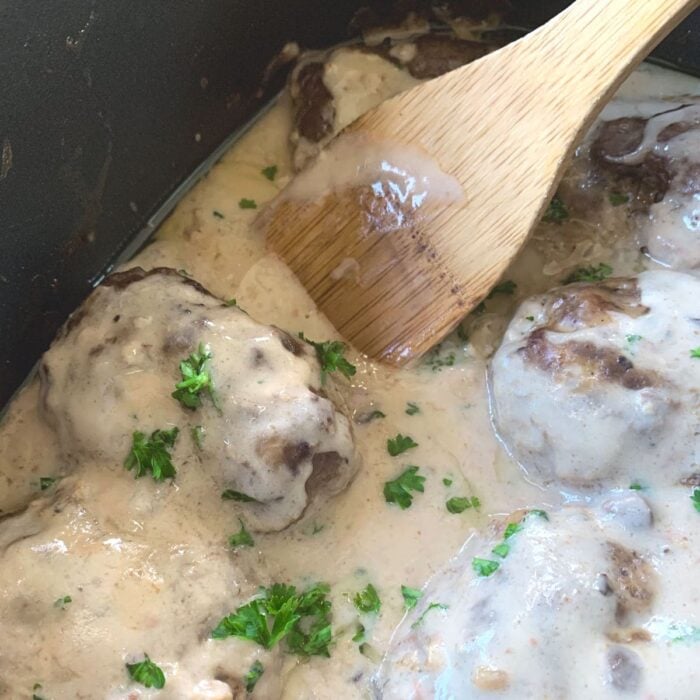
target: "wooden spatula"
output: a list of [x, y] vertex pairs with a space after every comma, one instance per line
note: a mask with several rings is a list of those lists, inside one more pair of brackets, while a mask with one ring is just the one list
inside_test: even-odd
[[556, 18], [524, 38], [477, 61], [404, 92], [362, 116], [342, 132], [308, 169], [283, 190], [262, 219], [270, 245], [287, 263], [342, 335], [368, 355], [399, 365], [423, 353], [445, 336], [491, 289], [542, 216], [575, 145], [624, 78], [682, 18], [700, 5], [700, 0], [577, 0]]

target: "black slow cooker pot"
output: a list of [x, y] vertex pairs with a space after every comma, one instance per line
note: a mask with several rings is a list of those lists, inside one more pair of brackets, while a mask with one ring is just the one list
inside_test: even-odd
[[[294, 40], [304, 47], [324, 47], [352, 37], [352, 17], [367, 0], [291, 0], [186, 0], [133, 3], [111, 0], [63, 0], [59, 2], [4, 0], [0, 3], [0, 23], [3, 39], [0, 45], [0, 245], [0, 408], [23, 380], [65, 319], [117, 260], [135, 251], [170, 210], [178, 196], [222, 146], [283, 85], [284, 67], [273, 60], [285, 43]], [[700, 12], [695, 12], [655, 53], [657, 59], [700, 76]], [[519, 28], [536, 27], [569, 3], [559, 0], [511, 0], [508, 23]], [[482, 8], [494, 0], [459, 0], [465, 7]], [[400, 0], [390, 3], [405, 11], [422, 0]], [[384, 2], [369, 3], [379, 14], [388, 10]]]

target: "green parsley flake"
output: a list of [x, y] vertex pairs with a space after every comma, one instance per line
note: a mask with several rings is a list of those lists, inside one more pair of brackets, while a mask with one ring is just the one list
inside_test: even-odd
[[613, 271], [612, 267], [605, 263], [601, 263], [597, 266], [593, 265], [579, 268], [569, 275], [562, 283], [567, 284], [578, 282], [598, 282], [610, 277]]
[[476, 497], [451, 497], [446, 503], [446, 509], [453, 514], [459, 514], [470, 508], [478, 508], [480, 505], [480, 500]]
[[247, 502], [258, 503], [257, 499], [254, 498], [244, 493], [230, 489], [227, 489], [221, 493], [221, 498], [224, 500], [229, 500], [246, 503]]
[[176, 470], [171, 460], [171, 456], [168, 448], [172, 448], [180, 430], [176, 427], [169, 430], [155, 430], [147, 441], [145, 434], [139, 431], [135, 431], [132, 436], [132, 447], [124, 462], [124, 466], [128, 471], [135, 470], [135, 478], [143, 477], [149, 470], [155, 481], [160, 482], [167, 478], [175, 478]]
[[330, 588], [325, 584], [319, 584], [299, 594], [294, 586], [283, 584], [274, 584], [270, 587], [261, 589], [260, 595], [221, 620], [211, 634], [213, 639], [223, 639], [233, 636], [255, 642], [268, 650], [284, 640], [288, 651], [305, 657], [315, 655], [330, 657], [328, 648], [332, 638], [330, 616], [331, 604], [327, 597]]
[[427, 614], [432, 610], [437, 609], [446, 610], [449, 606], [444, 604], [438, 603], [431, 603], [423, 612], [415, 622], [411, 625], [411, 629], [414, 629], [420, 625], [424, 620]]
[[510, 545], [505, 542], [501, 542], [492, 549], [492, 553], [504, 559], [508, 554], [510, 550]]
[[548, 207], [543, 216], [543, 220], [550, 223], [555, 223], [559, 224], [563, 221], [569, 218], [569, 213], [567, 207], [559, 195], [555, 195], [548, 205]]
[[237, 306], [237, 302], [236, 298], [230, 298], [224, 302], [227, 307]]
[[418, 445], [411, 437], [403, 435], [399, 433], [396, 437], [387, 439], [387, 450], [390, 456], [397, 456], [410, 449], [417, 447]]
[[642, 336], [637, 334], [627, 334], [625, 337], [626, 342], [630, 345], [631, 345], [638, 342], [638, 341], [642, 340]]
[[533, 322], [535, 319], [535, 317], [531, 315], [525, 317], [527, 321]]
[[257, 204], [254, 199], [241, 198], [239, 201], [239, 208], [244, 209], [257, 209]]
[[252, 537], [245, 527], [243, 522], [239, 517], [239, 521], [241, 528], [239, 532], [230, 536], [228, 541], [231, 548], [236, 548], [242, 546], [254, 546], [254, 541]]
[[303, 340], [315, 348], [318, 360], [321, 366], [321, 383], [325, 384], [327, 376], [330, 372], [338, 371], [347, 378], [354, 376], [356, 372], [356, 368], [343, 356], [347, 346], [342, 341], [333, 341], [317, 342], [307, 339], [301, 331], [298, 337]]
[[419, 467], [415, 466], [411, 466], [394, 480], [385, 482], [383, 491], [386, 503], [395, 503], [402, 509], [407, 509], [412, 505], [413, 497], [410, 491], [420, 492], [424, 492], [424, 486], [425, 478], [417, 474]]
[[442, 371], [443, 367], [450, 367], [454, 366], [456, 359], [455, 352], [450, 352], [445, 355], [440, 355], [440, 346], [438, 346], [427, 356], [425, 362], [432, 370], [434, 372]]
[[216, 210], [213, 210], [212, 213], [215, 218], [224, 219], [225, 217], [222, 213]]
[[486, 299], [490, 299], [499, 294], [508, 295], [513, 295], [518, 285], [514, 281], [510, 280], [505, 281], [500, 283], [493, 287]]
[[358, 623], [355, 633], [352, 638], [352, 641], [358, 643], [365, 641], [365, 633], [366, 631], [364, 625]]
[[443, 484], [447, 487], [451, 486], [453, 482], [453, 480], [448, 478], [443, 478], [442, 481]]
[[44, 491], [48, 489], [56, 483], [59, 479], [55, 477], [40, 477], [39, 482], [40, 490]]
[[695, 488], [691, 495], [691, 499], [694, 507], [696, 511], [700, 513], [700, 488]]
[[629, 202], [629, 195], [624, 194], [616, 192], [610, 192], [608, 198], [610, 204], [615, 207], [625, 204]]
[[421, 590], [402, 585], [401, 586], [401, 591], [404, 601], [404, 608], [407, 610], [411, 610], [417, 605], [423, 594]]
[[690, 352], [690, 356], [691, 358], [700, 359], [700, 347], [696, 347], [698, 348], [691, 349]]
[[353, 601], [356, 608], [364, 613], [372, 613], [377, 614], [381, 607], [381, 601], [374, 586], [370, 582], [363, 591], [357, 593], [354, 597]]
[[72, 603], [72, 597], [68, 595], [59, 598], [54, 602], [53, 606], [56, 608], [60, 608], [61, 610], [65, 610], [70, 603]]
[[212, 356], [209, 350], [201, 342], [197, 351], [193, 352], [188, 358], [180, 362], [179, 368], [183, 379], [176, 384], [176, 389], [171, 395], [185, 407], [193, 410], [201, 406], [201, 392], [207, 392], [215, 406], [217, 402], [215, 398], [212, 378], [209, 367], [209, 362]]
[[244, 678], [246, 693], [252, 693], [257, 683], [264, 672], [263, 664], [258, 659], [251, 665], [250, 669]]
[[271, 165], [266, 167], [261, 170], [261, 174], [267, 179], [272, 182], [275, 178], [277, 174], [278, 170], [277, 165]]
[[416, 414], [420, 412], [420, 409], [418, 405], [412, 402], [408, 402], [405, 411], [406, 414], [411, 416]]
[[126, 664], [127, 671], [131, 679], [147, 688], [151, 688], [162, 689], [165, 684], [165, 676], [162, 670], [151, 660], [147, 654], [144, 654], [144, 660], [133, 664]]
[[633, 482], [627, 487], [631, 490], [634, 490], [639, 491], [644, 490], [644, 487], [638, 482]]
[[499, 562], [492, 560], [476, 557], [472, 558], [472, 567], [478, 576], [485, 577], [491, 576], [500, 566]]
[[192, 427], [190, 432], [192, 440], [195, 445], [198, 449], [201, 449], [204, 437], [206, 433], [205, 429], [201, 425], [197, 425]]

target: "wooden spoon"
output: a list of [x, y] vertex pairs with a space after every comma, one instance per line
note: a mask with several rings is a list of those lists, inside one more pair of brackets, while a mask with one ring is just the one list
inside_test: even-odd
[[700, 0], [577, 0], [559, 15], [533, 33], [473, 63], [412, 88], [363, 115], [342, 132], [307, 170], [298, 175], [271, 205], [262, 220], [267, 229], [269, 244], [293, 270], [315, 301], [343, 336], [368, 355], [399, 365], [423, 353], [440, 340], [489, 292], [539, 221], [574, 148], [621, 82], [671, 29], [700, 4]]

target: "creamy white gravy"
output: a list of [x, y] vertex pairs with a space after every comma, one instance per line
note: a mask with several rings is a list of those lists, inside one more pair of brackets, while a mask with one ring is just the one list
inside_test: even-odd
[[[89, 698], [108, 697], [227, 698], [226, 691], [197, 677], [199, 668], [212, 668], [213, 658], [237, 656], [243, 674], [257, 654], [267, 666], [254, 697], [299, 700], [368, 697], [370, 681], [404, 613], [401, 584], [420, 589], [490, 517], [523, 508], [557, 509], [565, 497], [555, 489], [545, 490], [527, 481], [493, 435], [486, 388], [486, 365], [518, 300], [557, 285], [566, 270], [606, 260], [618, 274], [631, 274], [654, 265], [636, 251], [619, 209], [609, 208], [597, 224], [575, 219], [561, 226], [543, 223], [505, 277], [518, 285], [514, 295], [498, 294], [464, 324], [469, 340], [454, 334], [418, 366], [394, 371], [351, 353], [358, 373], [341, 387], [353, 418], [380, 409], [387, 417], [353, 425], [363, 467], [345, 492], [329, 500], [313, 502], [300, 520], [281, 532], [255, 535], [255, 548], [235, 553], [236, 585], [224, 586], [226, 537], [238, 527], [235, 506], [203, 497], [206, 476], [193, 469], [186, 479], [197, 499], [159, 498], [167, 487], [134, 479], [121, 468], [122, 455], [115, 455], [113, 470], [102, 470], [98, 462], [64, 465], [52, 431], [36, 413], [39, 400], [36, 382], [21, 392], [7, 413], [0, 434], [0, 515], [19, 512], [31, 501], [30, 511], [43, 509], [52, 489], [40, 491], [39, 478], [71, 472], [66, 488], [76, 482], [96, 517], [88, 520], [80, 507], [63, 528], [21, 524], [29, 515], [11, 516], [0, 522], [0, 546], [5, 547], [0, 585], [0, 693], [1, 697]], [[256, 320], [319, 340], [334, 338], [334, 331], [282, 262], [266, 253], [262, 234], [252, 226], [258, 210], [240, 209], [240, 199], [253, 199], [259, 208], [275, 196], [293, 175], [288, 140], [291, 127], [289, 101], [283, 95], [182, 201], [148, 246], [127, 266], [182, 268], [220, 298], [232, 298]], [[334, 638], [330, 658], [267, 657], [246, 641], [223, 647], [186, 623], [157, 626], [141, 637], [135, 632], [149, 613], [127, 590], [131, 576], [151, 576], [155, 584], [171, 577], [177, 565], [193, 582], [180, 597], [172, 589], [158, 599], [158, 615], [185, 620], [194, 615], [206, 616], [209, 605], [234, 609], [258, 586], [281, 580], [301, 585], [321, 580], [331, 585]], [[373, 56], [345, 56], [340, 51], [330, 73], [344, 101], [370, 107], [364, 87], [386, 82], [399, 87], [398, 69]], [[106, 522], [89, 542], [88, 555], [74, 552], [90, 522], [112, 521], [139, 536], [156, 554], [142, 556], [137, 546], [126, 569], [106, 574], [105, 554], [117, 545]], [[666, 92], [698, 91], [698, 82], [645, 66], [632, 78], [622, 94], [657, 97]], [[427, 482], [407, 511], [384, 502], [383, 483], [395, 477], [409, 465], [418, 465]], [[159, 693], [128, 682], [123, 665], [145, 652], [159, 662], [169, 680]], [[645, 697], [697, 698], [697, 669], [685, 668], [685, 677], [668, 678], [668, 692]], [[383, 601], [379, 615], [359, 614], [351, 598], [371, 582]], [[692, 537], [699, 521], [684, 492], [678, 497], [677, 527]], [[419, 446], [395, 458], [387, 454], [387, 437], [410, 435]], [[448, 512], [445, 501], [454, 496], [478, 496], [481, 506], [456, 514]], [[100, 627], [96, 627], [96, 609], [120, 589], [120, 612], [107, 611]], [[683, 578], [663, 578], [664, 599], [684, 595]], [[360, 621], [374, 653], [362, 654], [352, 638]], [[687, 599], [684, 614], [697, 625], [700, 601]], [[160, 503], [155, 530], [148, 525], [150, 499]], [[59, 552], [60, 565], [36, 563], [49, 550]], [[37, 648], [23, 640], [41, 628], [43, 644]], [[69, 594], [73, 600], [64, 610], [53, 607], [54, 600]], [[271, 164], [278, 168], [273, 182], [260, 175]], [[186, 551], [186, 566], [166, 555]], [[347, 121], [356, 113], [343, 106], [339, 111]], [[406, 413], [410, 402], [419, 406], [415, 414]], [[582, 689], [570, 697], [591, 697]], [[375, 102], [388, 93], [377, 89]]]

